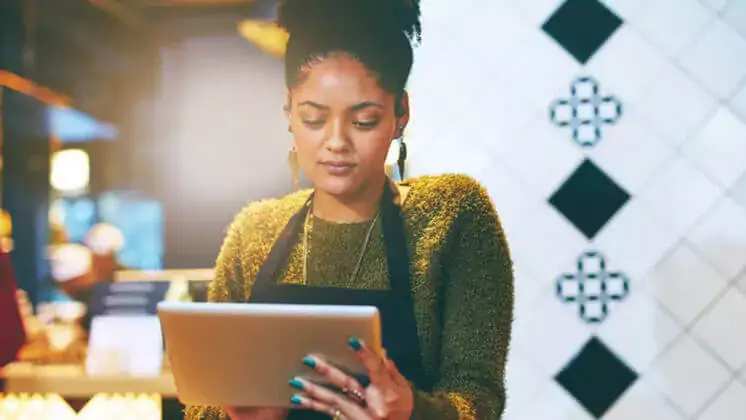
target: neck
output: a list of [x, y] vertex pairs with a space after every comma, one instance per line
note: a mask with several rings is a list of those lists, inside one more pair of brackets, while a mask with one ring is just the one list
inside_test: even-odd
[[332, 195], [320, 190], [316, 191], [313, 204], [313, 212], [315, 216], [327, 221], [341, 223], [348, 223], [361, 222], [373, 219], [378, 210], [385, 185], [385, 178], [379, 181], [377, 180], [368, 184], [353, 195], [347, 196]]

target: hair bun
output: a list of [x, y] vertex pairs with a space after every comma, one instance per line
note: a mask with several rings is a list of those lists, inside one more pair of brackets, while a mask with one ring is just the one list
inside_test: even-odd
[[419, 42], [421, 38], [421, 28], [419, 0], [278, 0], [277, 9], [277, 24], [283, 28], [291, 34], [305, 34], [309, 35], [334, 29], [364, 30], [379, 33], [383, 31], [391, 31], [405, 34], [410, 40]]

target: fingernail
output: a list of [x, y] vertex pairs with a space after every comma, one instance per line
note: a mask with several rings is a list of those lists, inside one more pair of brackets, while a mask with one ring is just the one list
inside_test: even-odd
[[307, 357], [303, 359], [303, 363], [309, 367], [313, 369], [315, 369], [317, 365], [316, 361], [313, 359], [309, 357]]
[[354, 338], [350, 338], [348, 341], [349, 346], [356, 351], [359, 351], [362, 347], [361, 343], [360, 342], [357, 338], [353, 337]]
[[294, 388], [301, 390], [303, 389], [303, 383], [296, 379], [293, 379], [289, 381], [289, 385]]
[[301, 405], [302, 403], [302, 399], [297, 395], [293, 395], [290, 401], [291, 401], [292, 404], [297, 405]]

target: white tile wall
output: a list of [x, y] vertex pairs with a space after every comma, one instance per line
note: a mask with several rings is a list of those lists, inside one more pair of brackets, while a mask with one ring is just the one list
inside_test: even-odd
[[[546, 123], [546, 118], [537, 118], [531, 123], [521, 137], [521, 141], [511, 141], [503, 157], [503, 164], [511, 169], [543, 198], [549, 197], [558, 188], [565, 178], [583, 159], [583, 152], [578, 148], [566, 147], [567, 132]], [[535, 153], [539, 149], [543, 153]], [[535, 168], [543, 168], [536, 172]]]
[[542, 419], [573, 420], [589, 420], [593, 418], [590, 414], [585, 411], [574, 399], [559, 386], [551, 382], [546, 382], [543, 387], [534, 397], [532, 403], [527, 405], [513, 414], [511, 418], [523, 420]]
[[730, 103], [731, 110], [743, 119], [746, 119], [746, 83], [742, 83], [741, 87], [734, 94], [731, 98]]
[[[586, 66], [588, 72], [604, 82], [606, 89], [629, 101], [636, 100], [649, 89], [652, 83], [659, 77], [667, 62], [664, 56], [631, 26], [623, 26], [608, 40], [603, 49], [596, 54]], [[632, 67], [627, 64], [632, 62], [636, 64]]]
[[602, 3], [615, 12], [618, 16], [623, 17], [627, 22], [633, 21], [643, 12], [647, 2], [647, 0], [601, 0]]
[[701, 417], [698, 418], [701, 420], [726, 420], [746, 418], [746, 404], [743, 403], [746, 401], [746, 386], [734, 379], [722, 394], [717, 397], [706, 409]]
[[741, 178], [731, 189], [730, 193], [734, 200], [746, 207], [746, 173]]
[[685, 159], [679, 155], [662, 166], [654, 178], [640, 193], [639, 200], [644, 203], [679, 234], [683, 234], [711, 207], [722, 192], [717, 186]]
[[746, 171], [743, 163], [746, 159], [746, 124], [729, 110], [722, 106], [700, 132], [695, 135], [694, 139], [684, 146], [684, 154], [719, 185], [725, 188], [730, 188]]
[[727, 6], [723, 11], [723, 20], [733, 27], [737, 31], [742, 35], [746, 37], [746, 3], [739, 0], [730, 0]]
[[647, 124], [638, 111], [627, 106], [624, 117], [624, 123], [613, 127], [607, 131], [602, 141], [588, 153], [594, 160], [598, 164], [629, 192], [636, 194], [642, 190], [661, 167], [672, 155], [675, 149]]
[[[593, 336], [602, 341], [614, 355], [592, 354], [599, 370], [610, 357], [632, 370], [637, 376], [599, 418], [618, 420], [718, 420], [746, 418], [746, 335], [736, 333], [737, 326], [746, 324], [746, 0], [602, 0], [624, 23], [584, 65], [575, 60], [563, 39], [554, 39], [540, 27], [566, 1], [574, 2], [576, 7], [594, 7], [595, 3], [581, 0], [467, 1], [457, 6], [450, 0], [422, 1], [425, 32], [410, 85], [413, 113], [409, 133], [411, 175], [460, 171], [474, 176], [488, 189], [504, 224], [516, 266], [516, 317], [509, 365], [507, 420], [593, 419], [588, 403], [570, 395], [555, 378]], [[547, 201], [587, 157], [630, 195], [629, 201], [614, 214], [590, 240]], [[579, 302], [562, 302], [556, 292], [558, 276], [577, 271], [577, 258], [585, 251], [597, 251], [606, 259], [602, 277], [618, 272], [627, 277], [628, 294], [622, 301], [610, 302], [604, 321], [591, 323], [581, 319]], [[558, 127], [549, 120], [549, 105], [560, 99], [571, 99], [570, 87], [577, 76], [592, 76], [598, 83], [600, 97], [612, 96], [622, 103], [622, 115], [616, 123], [591, 122], [590, 133], [598, 126], [601, 138], [593, 145], [581, 146], [573, 137], [572, 127]], [[588, 389], [611, 390], [621, 374], [610, 371], [605, 378], [586, 378]], [[578, 225], [601, 216], [581, 206], [588, 198], [577, 198]], [[600, 200], [611, 200], [596, 181], [588, 179], [584, 188]], [[578, 108], [579, 116], [593, 117], [594, 103]], [[596, 33], [589, 30], [582, 40], [591, 42]], [[586, 294], [599, 282], [587, 280]]]
[[[515, 344], [524, 350], [527, 357], [531, 358], [545, 375], [552, 375], [560, 370], [585, 343], [590, 338], [591, 330], [578, 320], [576, 305], [560, 303], [555, 297], [553, 293], [545, 292], [535, 302], [535, 309], [531, 315], [521, 323], [522, 327], [516, 333]], [[552, 323], [545, 322], [547, 318], [554, 319]]]
[[648, 0], [638, 14], [629, 23], [639, 29], [651, 42], [659, 47], [663, 53], [670, 57], [678, 57], [684, 49], [696, 40], [701, 33], [714, 19], [714, 14], [696, 1], [688, 0]]
[[700, 86], [678, 67], [672, 63], [668, 63], [654, 83], [638, 104], [639, 111], [647, 121], [673, 145], [678, 146], [684, 143], [695, 130], [705, 123], [710, 114], [714, 112], [717, 103], [715, 99], [707, 94], [704, 89]]
[[687, 237], [705, 258], [721, 273], [728, 279], [733, 279], [746, 265], [746, 220], [746, 209], [735, 203], [732, 199], [725, 197], [720, 202], [692, 231]]
[[727, 24], [721, 21], [717, 21], [707, 28], [703, 34], [697, 38], [693, 45], [686, 50], [680, 59], [682, 67], [691, 74], [706, 87], [720, 98], [727, 98], [733, 91], [746, 74], [746, 40], [738, 34]]
[[[599, 328], [598, 335], [606, 344], [618, 351], [621, 357], [627, 364], [638, 372], [647, 372], [653, 362], [683, 331], [681, 324], [656, 301], [645, 293], [633, 293], [624, 302], [616, 307], [612, 316]], [[628, 328], [633, 324], [637, 328]]]
[[623, 212], [606, 225], [596, 238], [595, 245], [606, 252], [610, 257], [617, 261], [632, 278], [637, 279], [642, 278], [653, 266], [676, 243], [676, 232], [667, 221], [654, 214], [643, 202], [637, 200], [629, 203]]
[[647, 292], [663, 304], [682, 325], [690, 325], [713, 301], [723, 291], [727, 284], [726, 280], [716, 271], [703, 261], [687, 243], [681, 243], [677, 248], [659, 263], [644, 282], [644, 286]]
[[677, 407], [687, 416], [694, 416], [732, 377], [728, 370], [719, 363], [716, 359], [689, 336], [685, 335], [674, 343], [672, 347], [659, 358], [649, 372], [648, 376], [655, 387], [668, 396]]
[[649, 384], [644, 380], [640, 380], [633, 385], [627, 393], [623, 395], [604, 418], [608, 420], [653, 419], [660, 420], [683, 420], [684, 418], [659, 390]]
[[729, 1], [727, 0], [699, 0], [700, 3], [705, 6], [712, 10], [713, 12], [718, 13], [724, 9], [727, 5]]
[[711, 348], [734, 370], [740, 370], [746, 363], [746, 335], [734, 333], [727, 328], [721, 327], [727, 325], [746, 325], [746, 298], [741, 291], [736, 288], [729, 288], [726, 292], [692, 328], [692, 334], [704, 341], [706, 346]]

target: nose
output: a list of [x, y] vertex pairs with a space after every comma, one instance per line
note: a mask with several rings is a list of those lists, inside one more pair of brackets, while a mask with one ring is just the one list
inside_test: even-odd
[[329, 152], [339, 153], [347, 151], [350, 145], [342, 122], [340, 120], [328, 125], [329, 127], [324, 146]]

